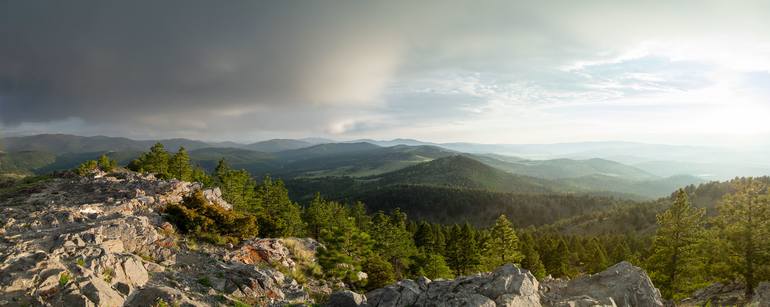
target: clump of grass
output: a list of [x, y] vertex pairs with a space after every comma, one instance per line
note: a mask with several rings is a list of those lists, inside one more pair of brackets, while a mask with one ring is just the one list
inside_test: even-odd
[[107, 268], [103, 271], [102, 276], [103, 274], [103, 280], [108, 283], [112, 283], [111, 282], [114, 276], [116, 275], [114, 270], [111, 268]]
[[144, 260], [150, 262], [155, 262], [155, 259], [151, 256], [141, 252], [137, 252], [136, 255], [137, 255]]
[[189, 237], [188, 239], [187, 237], [185, 244], [186, 242], [187, 249], [193, 251], [197, 251], [199, 247], [197, 241], [194, 237]]
[[250, 305], [237, 300], [233, 302], [233, 306], [236, 307], [251, 307], [251, 305]]
[[59, 279], [59, 286], [63, 287], [67, 285], [65, 284], [68, 284], [71, 278], [70, 273], [66, 271], [62, 273], [61, 272]]
[[80, 258], [76, 260], [77, 265], [83, 267], [85, 266], [85, 260], [82, 258]]
[[315, 257], [314, 252], [306, 248], [302, 242], [295, 238], [287, 238], [282, 240], [282, 242], [287, 248], [290, 252], [292, 256], [296, 261], [304, 264], [307, 263], [313, 262], [313, 258]]

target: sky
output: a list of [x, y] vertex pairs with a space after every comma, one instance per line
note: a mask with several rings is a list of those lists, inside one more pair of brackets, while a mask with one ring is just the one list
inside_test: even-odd
[[618, 140], [665, 144], [770, 145], [770, 71], [770, 2], [766, 1], [376, 1], [44, 1], [12, 0], [0, 2], [0, 133], [7, 135], [50, 133], [121, 136], [142, 139], [180, 137], [216, 141], [253, 141], [272, 138], [324, 137], [343, 140], [362, 138], [414, 138], [433, 142], [542, 143]]

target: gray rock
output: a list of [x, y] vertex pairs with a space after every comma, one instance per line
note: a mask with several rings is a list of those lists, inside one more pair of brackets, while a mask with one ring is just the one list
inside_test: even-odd
[[362, 295], [349, 290], [343, 290], [345, 291], [334, 292], [329, 298], [325, 306], [332, 307], [354, 307], [363, 306], [367, 303], [366, 296]]
[[431, 281], [426, 278], [420, 278], [417, 282], [410, 280], [403, 280], [393, 285], [371, 291], [366, 295], [369, 306], [386, 307], [425, 306], [541, 306], [538, 291], [538, 282], [531, 273], [509, 264], [501, 267], [493, 272], [471, 276], [462, 277], [449, 281]]
[[98, 306], [107, 307], [122, 306], [125, 300], [123, 296], [104, 281], [98, 278], [92, 278], [81, 286], [81, 293]]
[[658, 289], [656, 289], [647, 275], [642, 269], [634, 266], [627, 262], [621, 262], [599, 273], [570, 280], [564, 285], [552, 288], [550, 293], [543, 293], [544, 299], [549, 305], [556, 305], [568, 303], [578, 297], [586, 297], [597, 301], [602, 305], [613, 306], [611, 305], [634, 307], [641, 307], [664, 306], [663, 300]]
[[126, 301], [124, 307], [135, 307], [154, 306], [161, 300], [168, 304], [183, 307], [188, 307], [209, 306], [201, 302], [190, 299], [189, 297], [179, 290], [168, 287], [150, 287], [136, 291], [129, 296]]

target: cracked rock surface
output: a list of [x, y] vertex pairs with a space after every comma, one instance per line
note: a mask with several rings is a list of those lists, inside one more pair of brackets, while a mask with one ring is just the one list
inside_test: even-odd
[[[131, 172], [119, 172], [111, 174], [99, 173], [84, 177], [67, 174], [58, 175], [0, 199], [0, 306], [150, 306], [160, 301], [181, 306], [230, 306], [237, 301], [268, 305], [281, 305], [289, 303], [313, 303], [304, 287], [268, 264], [275, 261], [289, 267], [295, 263], [279, 239], [254, 239], [234, 248], [201, 245], [191, 249], [158, 212], [164, 205], [177, 202], [194, 191], [203, 188], [200, 184], [170, 180], [161, 180]], [[218, 189], [204, 190], [204, 195], [213, 203], [231, 210]]]

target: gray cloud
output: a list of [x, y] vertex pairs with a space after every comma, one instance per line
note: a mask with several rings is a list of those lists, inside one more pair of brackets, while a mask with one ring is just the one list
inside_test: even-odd
[[[24, 130], [65, 129], [69, 132], [125, 134], [131, 136], [153, 135], [216, 138], [330, 134], [365, 133], [415, 125], [439, 125], [461, 119], [483, 118], [502, 105], [550, 104], [613, 98], [671, 89], [686, 90], [710, 84], [703, 76], [709, 67], [696, 67], [706, 60], [677, 62], [651, 57], [603, 63], [645, 40], [709, 40], [714, 33], [740, 33], [748, 38], [767, 37], [768, 3], [759, 2], [728, 6], [719, 1], [649, 1], [634, 3], [614, 1], [552, 1], [541, 3], [526, 1], [224, 1], [35, 1], [0, 1], [0, 128]], [[579, 61], [598, 62], [570, 72], [562, 69]]]

